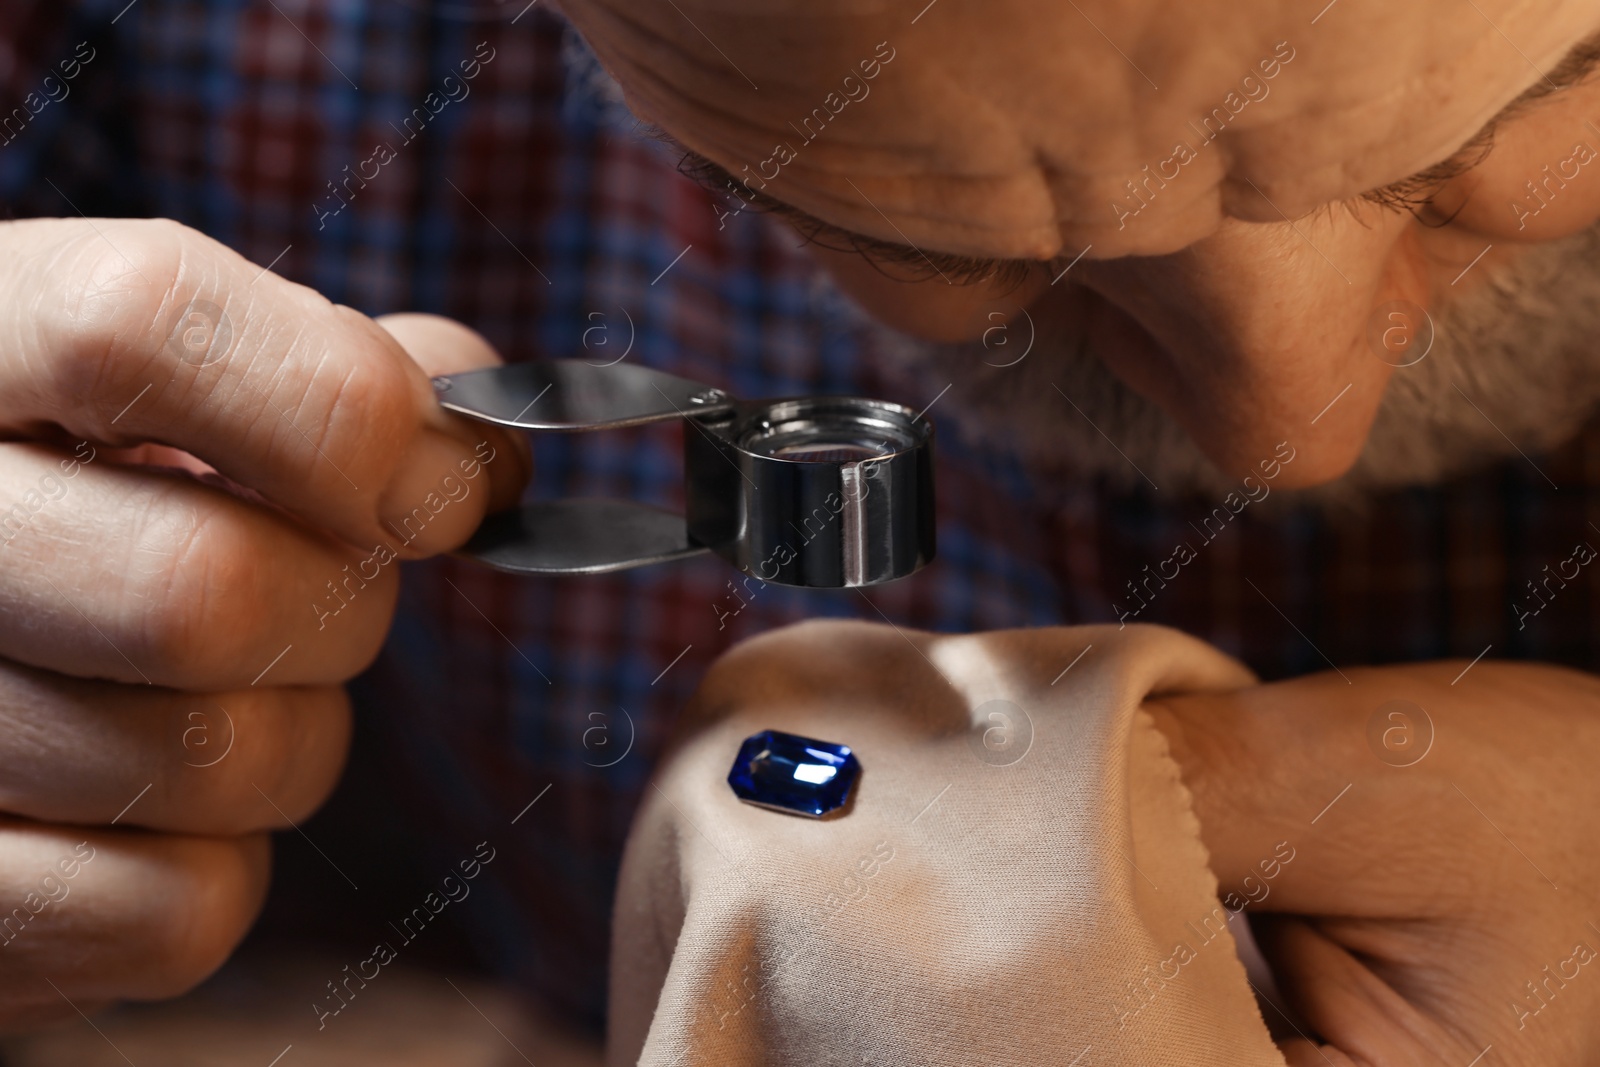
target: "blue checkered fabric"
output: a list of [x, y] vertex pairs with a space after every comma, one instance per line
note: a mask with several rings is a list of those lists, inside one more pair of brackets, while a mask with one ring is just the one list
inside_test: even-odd
[[[947, 383], [894, 372], [876, 354], [885, 336], [820, 279], [784, 228], [749, 212], [720, 224], [710, 196], [676, 173], [673, 153], [638, 132], [579, 43], [545, 4], [410, 0], [3, 0], [0, 10], [0, 203], [8, 215], [167, 215], [204, 231], [265, 266], [370, 314], [414, 309], [454, 316], [481, 331], [510, 359], [621, 356], [752, 396], [852, 392], [926, 406]], [[448, 559], [408, 567], [398, 619], [381, 661], [354, 687], [425, 848], [449, 857], [485, 837], [504, 846], [475, 904], [462, 910], [486, 959], [576, 1018], [600, 1018], [609, 909], [622, 838], [674, 716], [707, 664], [734, 640], [802, 617], [847, 616], [948, 631], [1108, 620], [1126, 582], [1168, 555], [1210, 505], [1093, 485], [1039, 486], [1003, 448], [943, 421], [938, 446], [940, 561], [913, 579], [864, 593], [763, 589], [734, 598], [733, 572], [710, 558], [602, 578], [518, 580]], [[1182, 625], [1274, 676], [1338, 666], [1485, 652], [1592, 665], [1600, 618], [1596, 570], [1522, 630], [1509, 609], [1527, 580], [1586, 538], [1600, 545], [1600, 435], [1591, 432], [1540, 463], [1559, 491], [1518, 460], [1448, 486], [1399, 494], [1364, 514], [1242, 515], [1140, 619]], [[533, 496], [623, 496], [675, 507], [681, 500], [676, 429], [537, 438]], [[62, 100], [4, 123], [82, 41], [93, 51]], [[372, 179], [344, 184], [349, 174], [371, 174], [379, 145], [393, 154]]]

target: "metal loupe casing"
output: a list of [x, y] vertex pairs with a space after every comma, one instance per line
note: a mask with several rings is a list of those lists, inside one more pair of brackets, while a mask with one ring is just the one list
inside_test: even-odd
[[778, 584], [820, 587], [849, 587], [876, 584], [909, 575], [934, 556], [932, 428], [928, 421], [898, 404], [847, 397], [811, 397], [767, 402], [743, 402], [715, 415], [696, 416], [684, 438], [688, 533], [691, 539], [712, 549], [743, 572]]
[[597, 497], [535, 501], [488, 518], [460, 554], [511, 573], [551, 575], [599, 574], [713, 551], [747, 574], [776, 584], [831, 588], [871, 585], [907, 576], [935, 557], [933, 427], [926, 417], [896, 403], [849, 397], [808, 397], [771, 401], [742, 401], [712, 387], [638, 365], [600, 366], [577, 360], [553, 360], [491, 368], [434, 379], [441, 406], [479, 421], [536, 431], [574, 432], [618, 428], [672, 419], [684, 420], [685, 516], [633, 501]]

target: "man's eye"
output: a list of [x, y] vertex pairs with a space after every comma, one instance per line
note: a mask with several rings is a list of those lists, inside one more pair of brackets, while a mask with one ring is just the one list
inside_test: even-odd
[[1415, 214], [1431, 206], [1435, 197], [1439, 194], [1449, 180], [1415, 178], [1363, 194], [1362, 199], [1396, 211]]
[[1403, 211], [1416, 215], [1432, 207], [1434, 199], [1453, 181], [1477, 167], [1489, 154], [1493, 146], [1493, 128], [1484, 130], [1470, 143], [1451, 158], [1411, 177], [1362, 195], [1361, 199], [1397, 211]]
[[1008, 290], [1021, 286], [1036, 267], [1048, 267], [1054, 262], [1001, 259], [977, 259], [940, 253], [924, 253], [911, 247], [856, 241], [854, 251], [875, 266], [892, 266], [912, 272], [919, 280], [940, 279], [952, 285], [963, 286], [985, 283], [994, 284]]

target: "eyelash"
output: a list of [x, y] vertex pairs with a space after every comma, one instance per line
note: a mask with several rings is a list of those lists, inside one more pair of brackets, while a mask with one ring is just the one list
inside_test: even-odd
[[[1493, 148], [1494, 127], [1484, 130], [1450, 159], [1402, 181], [1362, 194], [1361, 200], [1397, 212], [1408, 212], [1422, 223], [1421, 213], [1432, 206], [1434, 198], [1453, 180], [1467, 173], [1483, 162]], [[1431, 225], [1445, 225], [1451, 220], [1445, 220]]]
[[1417, 175], [1390, 186], [1363, 194], [1361, 199], [1395, 211], [1407, 211], [1424, 224], [1441, 226], [1449, 224], [1450, 219], [1431, 223], [1421, 218], [1421, 212], [1432, 206], [1433, 199], [1449, 182], [1473, 169], [1484, 161], [1494, 146], [1494, 135], [1499, 124], [1522, 114], [1550, 96], [1585, 82], [1600, 63], [1600, 35], [1577, 47], [1554, 69], [1547, 74], [1539, 92], [1512, 105], [1450, 159]]
[[[1035, 261], [996, 259], [978, 259], [936, 252], [926, 253], [915, 248], [842, 232], [810, 218], [785, 211], [782, 204], [763, 209], [768, 213], [786, 218], [800, 233], [805, 242], [838, 251], [853, 252], [881, 271], [882, 265], [893, 265], [911, 272], [912, 280], [923, 281], [938, 278], [950, 284], [964, 286], [993, 281], [1008, 292], [1020, 287], [1033, 271]], [[844, 244], [830, 243], [830, 238]], [[1042, 261], [1037, 261], [1039, 265], [1049, 266]]]

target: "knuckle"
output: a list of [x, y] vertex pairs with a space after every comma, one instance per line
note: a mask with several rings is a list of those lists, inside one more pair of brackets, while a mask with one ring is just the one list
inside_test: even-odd
[[[304, 682], [320, 684], [343, 681], [361, 672], [380, 651], [398, 595], [399, 578], [392, 568], [375, 574], [350, 568], [333, 572], [323, 591], [312, 588], [311, 568], [328, 566], [317, 542], [232, 498], [175, 477], [162, 487], [130, 489], [122, 509], [132, 516], [125, 527], [125, 565], [115, 568], [113, 600], [142, 610], [120, 612], [115, 637], [119, 645], [125, 637], [142, 672], [158, 684], [210, 691], [242, 685], [289, 646], [305, 650], [296, 665]], [[338, 631], [319, 635], [315, 612], [320, 599], [334, 603], [335, 610], [321, 609]]]
[[248, 690], [227, 697], [229, 729], [219, 722], [218, 734], [233, 743], [226, 762], [219, 761], [214, 772], [203, 779], [204, 801], [217, 813], [218, 829], [236, 833], [279, 828], [302, 821], [316, 810], [334, 788], [347, 754], [351, 729], [348, 698], [341, 687]]
[[166, 922], [149, 932], [161, 934], [155, 948], [158, 964], [141, 989], [141, 998], [165, 998], [184, 994], [211, 975], [226, 961], [254, 921], [265, 898], [269, 871], [269, 846], [264, 836], [224, 839], [173, 839], [174, 859], [183, 869], [185, 899], [152, 903], [168, 909]]
[[358, 498], [375, 491], [367, 485], [381, 485], [401, 459], [409, 442], [420, 432], [433, 395], [426, 379], [405, 365], [403, 353], [380, 327], [352, 310], [331, 305], [332, 321], [320, 320], [319, 328], [300, 328], [290, 345], [254, 362], [250, 372], [266, 384], [269, 378], [284, 392], [274, 402], [282, 411], [267, 410], [267, 418], [273, 422], [276, 461], [308, 464], [312, 476], [343, 488], [355, 485], [369, 488], [354, 491]]
[[[427, 410], [418, 393], [427, 383], [407, 372], [404, 364], [393, 358], [348, 358], [348, 351], [343, 359], [316, 360], [317, 372], [325, 376], [322, 382], [308, 382], [308, 396], [320, 396], [318, 424], [326, 426], [330, 437], [347, 434], [352, 442], [386, 442], [382, 447], [392, 451], [394, 440], [402, 440], [421, 428], [423, 412]], [[395, 343], [375, 324], [350, 311], [345, 320], [354, 323], [358, 335], [365, 335], [376, 355]]]
[[159, 352], [166, 333], [162, 327], [173, 303], [188, 300], [183, 291], [193, 273], [184, 267], [201, 253], [207, 239], [179, 224], [159, 219], [107, 223], [99, 231], [91, 227], [69, 239], [60, 256], [67, 268], [54, 274], [68, 281], [38, 311], [47, 336], [60, 342], [50, 346], [56, 360], [50, 370], [62, 395], [94, 401], [142, 372]]
[[348, 698], [342, 686], [320, 691], [320, 700], [304, 689], [280, 691], [287, 727], [282, 733], [282, 750], [276, 763], [274, 780], [279, 793], [285, 797], [284, 812], [291, 820], [298, 822], [309, 816], [325, 801], [336, 785], [348, 754], [352, 731], [352, 716]]
[[258, 624], [271, 616], [261, 610], [273, 598], [269, 570], [254, 553], [249, 539], [224, 517], [225, 506], [176, 487], [144, 496], [132, 540], [131, 559], [152, 561], [132, 568], [128, 580], [136, 586], [128, 591], [130, 601], [152, 605], [137, 634], [145, 660], [161, 678], [225, 678], [237, 673], [243, 658], [254, 649]]

